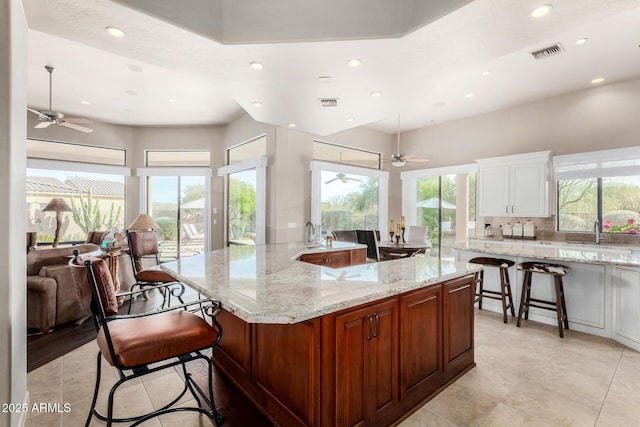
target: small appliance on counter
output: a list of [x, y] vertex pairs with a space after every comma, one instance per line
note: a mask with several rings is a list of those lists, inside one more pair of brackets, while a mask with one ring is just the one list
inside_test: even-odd
[[502, 234], [503, 238], [512, 238], [513, 236], [513, 229], [511, 224], [510, 223], [506, 223], [508, 224], [502, 226]]
[[535, 240], [536, 238], [536, 225], [530, 220], [529, 220], [524, 224], [523, 229], [523, 239]]
[[522, 239], [523, 237], [523, 224], [519, 222], [518, 222], [512, 226], [512, 238], [517, 239]]

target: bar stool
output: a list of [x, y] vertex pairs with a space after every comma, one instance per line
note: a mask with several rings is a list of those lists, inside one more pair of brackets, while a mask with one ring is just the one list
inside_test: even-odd
[[[554, 311], [556, 311], [557, 315], [558, 328], [560, 337], [564, 338], [563, 325], [565, 329], [569, 329], [569, 326], [562, 278], [568, 273], [569, 267], [563, 265], [541, 262], [527, 262], [519, 264], [518, 269], [524, 272], [522, 293], [517, 322], [517, 326], [520, 327], [523, 313], [524, 313], [524, 318], [528, 320], [529, 308], [534, 307]], [[531, 286], [533, 273], [538, 273], [552, 275], [554, 279], [556, 298], [555, 302], [531, 298]]]
[[507, 309], [510, 309], [511, 315], [515, 317], [514, 307], [508, 271], [509, 268], [516, 264], [515, 262], [504, 259], [481, 257], [477, 257], [470, 260], [469, 263], [480, 264], [484, 266], [495, 267], [499, 268], [500, 283], [501, 291], [484, 290], [484, 270], [481, 270], [476, 276], [477, 290], [475, 294], [476, 298], [474, 302], [478, 302], [478, 308], [482, 310], [482, 298], [488, 298], [502, 301], [503, 315], [503, 322], [508, 324], [507, 317]]

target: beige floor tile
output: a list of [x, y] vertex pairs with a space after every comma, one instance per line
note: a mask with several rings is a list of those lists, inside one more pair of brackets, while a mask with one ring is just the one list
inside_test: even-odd
[[516, 386], [513, 393], [506, 396], [501, 402], [532, 417], [539, 418], [550, 424], [558, 426], [572, 426], [581, 427], [594, 425], [600, 409], [600, 405], [591, 405], [583, 401], [575, 400], [573, 396], [562, 393], [557, 393], [544, 388], [527, 380], [522, 380]]
[[[155, 409], [158, 409], [169, 403], [179, 395], [184, 388], [184, 381], [175, 370], [165, 370], [165, 375], [163, 376], [147, 380], [145, 379], [143, 383], [147, 393]], [[187, 401], [193, 399], [191, 392], [187, 390], [178, 403], [182, 403]]]
[[401, 423], [398, 427], [423, 427], [427, 426], [432, 427], [457, 427], [458, 425], [432, 412], [423, 406], [422, 408], [417, 411]]
[[[158, 418], [163, 427], [210, 427], [213, 425], [210, 419], [206, 415], [190, 411], [185, 411], [181, 412], [173, 413], [163, 415]], [[177, 407], [197, 407], [196, 401], [192, 399], [181, 403]]]
[[429, 410], [442, 417], [456, 424], [464, 426], [477, 426], [487, 417], [499, 402], [500, 399], [492, 395], [479, 391], [471, 390], [461, 385], [454, 383], [424, 406]]
[[553, 427], [552, 425], [540, 419], [530, 416], [525, 413], [500, 403], [496, 407], [482, 423], [479, 427], [512, 427], [516, 426], [521, 427]]
[[25, 427], [62, 427], [62, 414], [58, 413], [36, 413], [30, 412], [31, 416], [27, 417], [25, 424]]

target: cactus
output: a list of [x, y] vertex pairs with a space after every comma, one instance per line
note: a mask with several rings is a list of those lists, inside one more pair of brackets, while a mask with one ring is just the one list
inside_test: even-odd
[[79, 196], [80, 200], [80, 206], [77, 206], [73, 197], [71, 197], [71, 202], [73, 217], [76, 224], [86, 233], [94, 230], [109, 229], [117, 223], [120, 217], [121, 211], [121, 207], [120, 205], [114, 217], [114, 210], [115, 206], [112, 201], [108, 223], [106, 220], [106, 214], [102, 215], [99, 208], [99, 202], [93, 199], [92, 189], [88, 188], [86, 200], [82, 195]]

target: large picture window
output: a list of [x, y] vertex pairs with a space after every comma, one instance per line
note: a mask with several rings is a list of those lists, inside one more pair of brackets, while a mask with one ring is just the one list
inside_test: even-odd
[[558, 199], [557, 208], [557, 230], [568, 232], [592, 232], [598, 227], [601, 232], [636, 234], [640, 232], [640, 161], [640, 147], [567, 155], [554, 157], [554, 163]]

